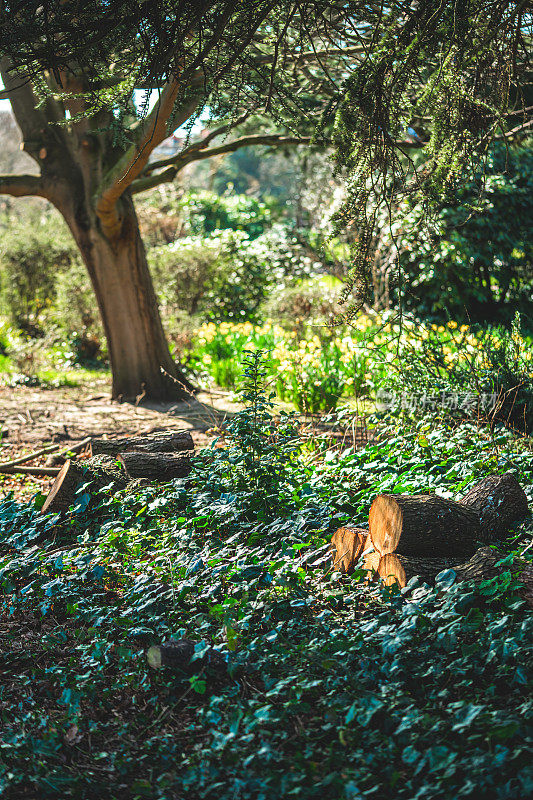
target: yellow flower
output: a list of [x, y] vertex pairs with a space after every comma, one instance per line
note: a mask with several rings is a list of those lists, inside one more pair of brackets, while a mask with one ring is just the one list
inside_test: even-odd
[[456, 322], [452, 320], [447, 323], [449, 329], [453, 329], [452, 330], [457, 328], [457, 322]]

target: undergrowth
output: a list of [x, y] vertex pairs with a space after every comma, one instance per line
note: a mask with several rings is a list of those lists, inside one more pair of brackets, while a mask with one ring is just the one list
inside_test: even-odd
[[[6, 797], [274, 799], [300, 798], [524, 798], [532, 792], [532, 778], [527, 748], [531, 732], [530, 674], [532, 625], [512, 563], [531, 535], [531, 520], [524, 522], [502, 546], [507, 554], [500, 577], [480, 584], [455, 584], [453, 570], [442, 573], [433, 589], [414, 579], [402, 592], [364, 584], [361, 570], [349, 578], [332, 571], [326, 543], [337, 525], [348, 520], [364, 524], [372, 498], [380, 491], [437, 491], [450, 497], [487, 473], [513, 471], [532, 499], [533, 457], [526, 441], [517, 442], [508, 431], [479, 429], [467, 422], [450, 429], [426, 419], [398, 429], [397, 420], [380, 421], [380, 435], [362, 450], [311, 452], [301, 444], [293, 417], [276, 418], [262, 389], [264, 373], [260, 355], [248, 355], [244, 385], [245, 410], [235, 415], [226, 436], [198, 454], [192, 476], [126, 495], [104, 494], [89, 504], [90, 487], [84, 487], [75, 506], [63, 517], [40, 517], [41, 497], [22, 505], [8, 497], [0, 504], [1, 672], [0, 794]], [[198, 667], [192, 676], [148, 668], [145, 652], [150, 645], [184, 635], [195, 641]], [[228, 661], [227, 680], [201, 666], [201, 655], [213, 644]]]

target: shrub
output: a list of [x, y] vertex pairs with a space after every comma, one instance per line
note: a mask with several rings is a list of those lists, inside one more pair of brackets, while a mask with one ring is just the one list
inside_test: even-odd
[[3, 233], [0, 254], [0, 291], [4, 312], [16, 327], [33, 335], [42, 334], [41, 325], [45, 313], [49, 311], [56, 298], [58, 276], [69, 270], [79, 259], [75, 245], [65, 225], [59, 222], [55, 216], [45, 216], [38, 218], [31, 217], [13, 224]]
[[142, 232], [148, 244], [153, 245], [168, 244], [186, 235], [201, 236], [208, 235], [218, 230], [229, 230], [245, 232], [252, 240], [261, 234], [272, 225], [272, 211], [266, 204], [242, 194], [226, 193], [222, 195], [209, 191], [183, 191], [172, 185], [157, 188], [139, 202], [138, 211]]
[[256, 319], [260, 313], [260, 305], [270, 287], [287, 285], [312, 270], [312, 262], [291, 241], [288, 232], [280, 224], [253, 240], [246, 232], [226, 230], [213, 232], [208, 236], [191, 236], [180, 239], [170, 244], [152, 248], [148, 253], [157, 293], [161, 301], [163, 315], [169, 327], [181, 310], [191, 315], [197, 315], [202, 320], [220, 321], [234, 319]]
[[447, 415], [476, 415], [492, 422], [501, 421], [522, 433], [533, 433], [533, 347], [531, 341], [523, 337], [520, 330], [520, 318], [517, 314], [510, 332], [502, 326], [474, 330], [450, 321], [447, 326], [413, 327], [409, 337], [402, 340], [396, 372], [391, 372], [386, 385], [395, 392], [400, 399], [408, 395], [411, 405], [418, 406], [438, 403]]
[[[523, 312], [529, 329], [533, 329], [533, 308], [531, 286], [533, 243], [531, 220], [533, 213], [533, 148], [531, 144], [510, 149], [506, 144], [495, 145], [488, 157], [486, 175], [466, 182], [459, 190], [456, 201], [440, 207], [432, 223], [428, 226], [423, 208], [418, 205], [405, 216], [401, 226], [395, 225], [393, 243], [387, 219], [383, 221], [383, 240], [379, 249], [388, 250], [394, 262], [398, 246], [405, 288], [402, 299], [405, 308], [418, 315], [437, 321], [451, 317], [458, 321], [484, 323], [510, 323], [516, 310]], [[480, 194], [480, 180], [484, 185]], [[408, 206], [407, 200], [403, 206], [404, 211]]]
[[290, 286], [282, 285], [276, 288], [264, 305], [263, 310], [263, 315], [292, 330], [295, 326], [301, 328], [311, 324], [325, 324], [341, 311], [338, 302], [341, 286], [341, 281], [331, 276], [322, 275], [301, 280]]
[[97, 303], [87, 272], [80, 259], [76, 258], [71, 263], [58, 277], [56, 283], [56, 294], [53, 313], [56, 322], [67, 332], [70, 344], [75, 350], [77, 363], [91, 362], [106, 353], [104, 334]]

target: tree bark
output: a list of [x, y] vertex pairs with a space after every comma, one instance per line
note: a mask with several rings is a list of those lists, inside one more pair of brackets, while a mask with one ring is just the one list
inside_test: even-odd
[[160, 453], [180, 452], [194, 449], [194, 443], [190, 431], [170, 431], [129, 437], [118, 437], [110, 439], [94, 439], [91, 443], [91, 455], [95, 456], [99, 454], [118, 456], [118, 454], [133, 450]]
[[80, 223], [80, 217], [65, 216], [77, 242], [94, 289], [106, 335], [112, 374], [112, 396], [117, 399], [130, 400], [134, 399], [179, 400], [189, 397], [193, 388], [172, 359], [168, 348], [136, 215], [130, 195], [121, 199], [122, 227], [120, 236], [110, 242], [102, 233], [98, 222], [91, 214]]
[[502, 475], [492, 475], [474, 485], [460, 501], [479, 514], [483, 536], [483, 540], [488, 544], [495, 539], [502, 538], [512, 524], [526, 517], [529, 511], [527, 498], [522, 488], [514, 476], [508, 472]]
[[372, 504], [369, 516], [369, 526], [371, 539], [377, 551], [382, 555], [397, 552], [403, 555], [417, 557], [458, 557], [471, 555], [476, 550], [476, 544], [482, 537], [482, 530], [478, 513], [466, 505], [432, 495], [378, 495]]
[[132, 451], [119, 454], [118, 460], [123, 466], [128, 475], [132, 478], [143, 478], [158, 481], [166, 481], [176, 478], [185, 477], [190, 474], [192, 467], [190, 460], [189, 453], [154, 453], [139, 451]]

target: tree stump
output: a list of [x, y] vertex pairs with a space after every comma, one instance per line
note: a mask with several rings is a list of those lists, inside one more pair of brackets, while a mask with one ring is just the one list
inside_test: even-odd
[[475, 551], [477, 541], [483, 537], [478, 513], [464, 504], [442, 498], [437, 495], [382, 495], [377, 496], [371, 506], [369, 517], [370, 535], [375, 548], [381, 556], [396, 552], [406, 556], [421, 557], [458, 557], [471, 555]]
[[89, 483], [88, 489], [91, 494], [100, 492], [106, 485], [113, 484], [118, 489], [124, 489], [129, 482], [129, 477], [120, 468], [115, 460], [109, 457], [95, 457], [84, 462], [68, 461], [62, 467], [41, 510], [41, 513], [57, 513], [68, 510], [71, 505], [75, 502], [77, 490], [85, 483]]
[[348, 526], [339, 528], [333, 535], [331, 540], [333, 561], [334, 567], [338, 569], [344, 574], [351, 574], [355, 568], [355, 564], [363, 551], [365, 543], [369, 534], [368, 530]]
[[164, 453], [194, 450], [194, 444], [190, 431], [169, 431], [130, 437], [119, 437], [111, 439], [96, 439], [91, 442], [91, 455], [103, 454], [117, 457], [119, 453], [131, 451], [145, 451], [155, 453]]
[[528, 501], [524, 491], [514, 476], [510, 472], [505, 474], [489, 476], [480, 482], [474, 485], [460, 501], [460, 502], [479, 514], [483, 540], [487, 543], [503, 537], [512, 524], [526, 517], [529, 513]]
[[155, 453], [139, 451], [119, 453], [118, 460], [131, 478], [143, 478], [156, 481], [166, 481], [176, 478], [185, 477], [190, 474], [192, 467], [188, 452], [180, 454], [174, 453]]

